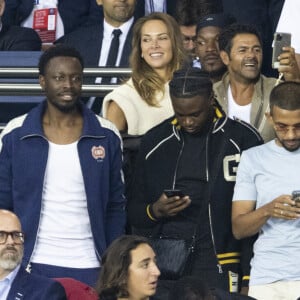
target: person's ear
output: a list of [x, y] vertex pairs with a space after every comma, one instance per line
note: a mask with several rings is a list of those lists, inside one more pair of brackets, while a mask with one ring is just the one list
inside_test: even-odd
[[222, 50], [221, 49], [220, 54], [221, 59], [226, 66], [228, 66], [230, 61], [229, 55], [228, 55], [226, 51]]
[[273, 123], [273, 119], [270, 113], [271, 112], [265, 112], [265, 116], [269, 124], [273, 126], [274, 122]]
[[43, 91], [45, 91], [45, 79], [43, 75], [39, 75], [39, 83]]

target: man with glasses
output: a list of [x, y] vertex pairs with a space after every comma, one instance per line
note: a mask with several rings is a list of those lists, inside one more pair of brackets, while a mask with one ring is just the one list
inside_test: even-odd
[[297, 299], [300, 294], [300, 270], [298, 266], [300, 259], [300, 199], [295, 191], [300, 190], [299, 170], [300, 158], [300, 82], [284, 82], [274, 88], [270, 95], [270, 112], [268, 116], [268, 120], [275, 130], [276, 138], [265, 144], [243, 152], [238, 169], [232, 207], [232, 225], [234, 237], [240, 239], [260, 233], [254, 247], [254, 255], [252, 259], [251, 266], [249, 295], [259, 299]]
[[65, 291], [61, 284], [53, 280], [36, 275], [28, 274], [21, 265], [23, 254], [24, 233], [22, 231], [20, 222], [17, 216], [13, 213], [6, 210], [0, 210], [0, 300], [28, 299], [33, 300], [62, 300], [66, 299]]

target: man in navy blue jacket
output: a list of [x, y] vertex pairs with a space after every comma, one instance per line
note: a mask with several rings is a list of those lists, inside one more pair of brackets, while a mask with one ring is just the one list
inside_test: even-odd
[[79, 53], [73, 48], [63, 45], [49, 48], [41, 57], [39, 64], [40, 84], [46, 95], [46, 100], [26, 114], [9, 122], [1, 134], [0, 149], [0, 207], [13, 211], [19, 216], [24, 232], [31, 232], [25, 243], [23, 264], [27, 270], [52, 278], [59, 277], [71, 277], [93, 286], [97, 280], [102, 254], [110, 242], [124, 232], [125, 217], [122, 172], [122, 154], [120, 134], [112, 123], [97, 116], [80, 102], [80, 97], [82, 84], [83, 62]]
[[41, 276], [29, 274], [20, 264], [22, 260], [23, 254], [24, 233], [22, 231], [20, 222], [17, 216], [12, 212], [5, 210], [0, 210], [0, 299], [13, 300], [17, 299], [44, 300], [67, 300], [63, 286], [59, 283], [53, 280]]

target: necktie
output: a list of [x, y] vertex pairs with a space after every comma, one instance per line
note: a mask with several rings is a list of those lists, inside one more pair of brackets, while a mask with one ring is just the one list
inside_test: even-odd
[[[110, 45], [108, 56], [106, 63], [107, 68], [108, 67], [115, 67], [116, 62], [118, 54], [119, 46], [119, 37], [122, 33], [123, 32], [119, 29], [114, 29], [112, 33], [113, 33], [113, 38]], [[102, 97], [96, 97], [93, 101], [91, 107], [92, 110], [97, 113], [101, 112], [101, 110], [103, 99]], [[111, 77], [102, 77], [102, 82], [100, 83], [109, 85], [111, 81]]]
[[[115, 66], [118, 54], [119, 46], [119, 37], [122, 33], [123, 32], [119, 29], [114, 29], [113, 32], [113, 38], [110, 45], [108, 57], [106, 62], [106, 66], [109, 67], [113, 67]], [[105, 84], [109, 84], [111, 80], [111, 77], [103, 77], [102, 79], [102, 83]]]

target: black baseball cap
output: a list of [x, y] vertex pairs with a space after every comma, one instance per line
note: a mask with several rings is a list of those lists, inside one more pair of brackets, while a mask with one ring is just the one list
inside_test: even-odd
[[198, 21], [196, 29], [196, 33], [198, 34], [199, 30], [205, 27], [212, 26], [223, 28], [227, 26], [236, 22], [236, 20], [232, 15], [224, 13], [220, 13], [216, 14], [210, 14], [203, 17]]

